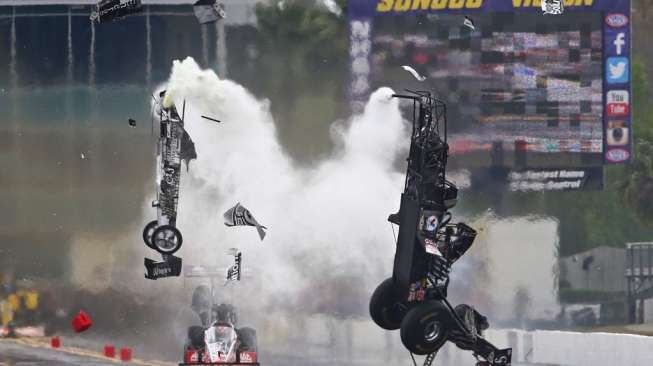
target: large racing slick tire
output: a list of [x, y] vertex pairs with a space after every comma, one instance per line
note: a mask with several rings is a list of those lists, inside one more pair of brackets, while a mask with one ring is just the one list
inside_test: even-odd
[[238, 335], [241, 342], [241, 351], [250, 351], [257, 352], [257, 337], [256, 330], [249, 327], [239, 328]]
[[191, 309], [198, 315], [203, 326], [208, 327], [209, 325], [211, 309], [211, 291], [209, 287], [205, 285], [197, 286], [193, 292], [191, 305]]
[[187, 363], [191, 361], [188, 358], [188, 351], [202, 351], [204, 347], [204, 328], [200, 326], [192, 326], [188, 328], [187, 340], [184, 345], [182, 356], [182, 363]]
[[164, 225], [155, 229], [152, 234], [152, 238], [151, 240], [155, 250], [162, 254], [167, 255], [171, 255], [180, 249], [182, 245], [183, 241], [182, 235], [178, 229], [173, 226], [169, 225]]
[[156, 248], [152, 243], [152, 237], [153, 233], [157, 227], [158, 226], [158, 222], [157, 220], [153, 220], [146, 225], [143, 230], [143, 239], [146, 245], [150, 248], [156, 250]]
[[402, 342], [407, 349], [411, 352], [418, 355], [426, 355], [438, 351], [444, 344], [447, 341], [450, 328], [452, 323], [452, 319], [448, 309], [440, 301], [426, 301], [417, 305], [408, 311], [401, 324], [400, 334]]
[[395, 330], [400, 328], [401, 322], [404, 315], [404, 307], [397, 294], [396, 287], [392, 278], [388, 278], [379, 285], [374, 292], [370, 300], [369, 310], [371, 317], [376, 324], [380, 327], [387, 330]]
[[188, 329], [188, 344], [192, 347], [197, 350], [204, 348], [204, 328], [201, 326], [190, 326]]

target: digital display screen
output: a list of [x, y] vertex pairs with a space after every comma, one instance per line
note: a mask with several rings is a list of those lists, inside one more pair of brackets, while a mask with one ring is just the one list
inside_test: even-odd
[[[633, 142], [631, 119], [631, 0], [566, 0], [562, 1], [510, 0], [359, 0], [349, 5], [349, 53], [350, 59], [349, 98], [352, 111], [361, 112], [371, 92], [378, 87], [387, 86], [399, 91], [405, 89], [433, 91], [447, 106], [449, 142], [453, 165], [474, 169], [496, 168], [512, 170], [537, 169], [552, 170], [600, 167], [606, 164], [628, 164], [632, 159]], [[403, 65], [410, 66], [426, 79], [420, 82], [403, 69]]]
[[[571, 13], [558, 16], [544, 17], [539, 13], [477, 13], [473, 18], [474, 30], [463, 24], [464, 17], [458, 14], [427, 14], [376, 18], [371, 36], [370, 87], [390, 86], [397, 90], [405, 88], [430, 88], [446, 103], [450, 134], [449, 142], [453, 156], [486, 154], [499, 144], [504, 151], [524, 150], [527, 154], [542, 153], [585, 155], [583, 164], [601, 165], [604, 139], [603, 113], [603, 18], [598, 12]], [[428, 80], [418, 83], [401, 65], [410, 65]], [[549, 161], [551, 166], [575, 165], [574, 161], [560, 157], [559, 161]]]

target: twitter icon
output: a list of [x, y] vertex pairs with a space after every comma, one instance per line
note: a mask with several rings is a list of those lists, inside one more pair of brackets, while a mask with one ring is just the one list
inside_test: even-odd
[[606, 66], [607, 84], [621, 84], [629, 82], [629, 59], [626, 57], [609, 57], [606, 62]]

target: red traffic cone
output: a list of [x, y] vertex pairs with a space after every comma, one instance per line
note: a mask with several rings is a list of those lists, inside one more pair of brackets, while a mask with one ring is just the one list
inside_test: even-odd
[[112, 345], [105, 345], [104, 349], [104, 353], [105, 357], [112, 358], [116, 357], [115, 356], [115, 347]]
[[121, 361], [127, 362], [131, 361], [132, 357], [132, 349], [130, 348], [125, 347], [120, 349], [120, 357]]
[[82, 310], [80, 310], [80, 311], [75, 317], [72, 322], [72, 326], [75, 332], [80, 333], [88, 329], [92, 325], [92, 321], [91, 320], [86, 313]]
[[55, 336], [51, 338], [51, 347], [54, 348], [59, 348], [61, 344], [60, 339], [58, 336]]

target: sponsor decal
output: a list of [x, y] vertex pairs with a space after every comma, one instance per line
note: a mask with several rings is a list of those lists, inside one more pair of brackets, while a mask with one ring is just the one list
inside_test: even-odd
[[547, 14], [546, 10], [550, 10], [549, 14], [562, 14], [565, 6], [570, 7], [590, 7], [594, 5], [595, 1], [593, 0], [540, 0], [542, 1], [534, 0], [512, 0], [513, 8], [536, 7], [541, 7], [543, 11]]
[[629, 82], [629, 59], [625, 57], [608, 57], [606, 64], [606, 78], [608, 84], [621, 84]]
[[240, 359], [241, 363], [251, 363], [256, 362], [256, 353], [254, 352], [241, 352], [240, 355]]
[[376, 7], [376, 11], [381, 13], [390, 12], [404, 12], [418, 10], [443, 10], [447, 9], [451, 10], [470, 9], [478, 9], [483, 6], [484, 0], [379, 0]]
[[425, 223], [425, 230], [428, 231], [434, 231], [437, 229], [438, 223], [438, 218], [435, 216], [428, 216]]
[[408, 301], [423, 301], [425, 296], [426, 282], [426, 280], [420, 280], [410, 285], [409, 290]]
[[193, 351], [187, 351], [187, 353], [186, 362], [191, 363], [196, 363], [200, 361], [200, 359], [199, 352]]
[[610, 146], [627, 146], [629, 143], [629, 130], [628, 125], [626, 121], [620, 120], [611, 120], [608, 122], [607, 137], [607, 144]]
[[514, 171], [508, 174], [508, 184], [511, 191], [523, 192], [534, 191], [551, 191], [568, 190], [591, 189], [599, 189], [602, 185], [603, 172], [602, 168], [580, 168], [576, 169], [535, 169], [519, 171]]
[[608, 14], [605, 18], [605, 23], [609, 26], [615, 28], [620, 28], [625, 26], [629, 23], [629, 19], [628, 18], [625, 14], [619, 13], [610, 13], [612, 14]]
[[607, 115], [610, 117], [615, 117], [626, 116], [630, 114], [629, 91], [625, 90], [612, 90], [607, 92]]
[[[376, 5], [376, 12], [380, 13], [399, 12], [421, 11], [432, 10], [430, 11], [461, 10], [477, 10], [483, 8], [487, 2], [490, 7], [493, 3], [486, 0], [377, 0]], [[513, 9], [524, 8], [536, 8], [540, 7], [545, 14], [562, 14], [565, 7], [592, 7], [596, 1], [590, 0], [512, 0], [512, 5]], [[507, 2], [509, 0], [498, 0]]]
[[370, 57], [372, 46], [371, 36], [372, 32], [372, 22], [369, 20], [360, 19], [350, 21], [350, 48], [349, 52], [350, 56], [351, 78], [349, 87], [352, 100], [351, 104], [352, 110], [356, 113], [363, 111], [367, 99], [367, 95], [371, 87], [369, 81], [371, 69]]
[[235, 247], [231, 249], [235, 251], [234, 254], [234, 263], [231, 267], [227, 269], [226, 282], [225, 284], [232, 281], [240, 281], [241, 277], [242, 254]]
[[437, 246], [436, 242], [432, 239], [426, 238], [424, 241], [425, 245], [425, 249], [427, 253], [435, 255], [442, 255]]
[[[351, 18], [371, 17], [375, 14], [400, 14], [424, 12], [437, 13], [457, 12], [466, 15], [479, 11], [499, 12], [516, 11], [541, 11], [548, 14], [561, 14], [567, 10], [594, 11], [598, 13], [624, 16], [626, 6], [626, 0], [496, 0], [357, 0], [350, 2], [349, 13]], [[622, 20], [617, 19], [613, 21], [616, 24]]]
[[611, 163], [621, 163], [626, 161], [629, 160], [630, 156], [630, 152], [626, 149], [622, 148], [611, 148], [613, 149], [608, 149], [605, 156], [606, 160]]
[[564, 11], [564, 6], [562, 0], [541, 0], [541, 5], [543, 13], [543, 15], [559, 15], [563, 13]]
[[148, 258], [144, 259], [145, 268], [146, 268], [145, 278], [148, 279], [155, 280], [161, 278], [176, 276], [180, 275], [182, 267], [182, 259], [171, 255], [166, 256], [163, 262], [157, 262]]

